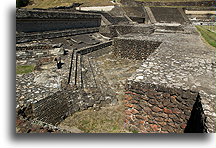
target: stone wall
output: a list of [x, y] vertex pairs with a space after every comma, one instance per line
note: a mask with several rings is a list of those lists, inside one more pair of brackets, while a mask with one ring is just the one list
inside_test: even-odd
[[130, 17], [130, 19], [134, 22], [141, 23], [145, 23], [146, 20], [145, 17]]
[[95, 45], [87, 47], [82, 48], [78, 50], [75, 51], [79, 54], [85, 55], [84, 54], [90, 53], [97, 50], [107, 47], [112, 45], [112, 41], [109, 41]]
[[48, 39], [61, 37], [77, 35], [89, 33], [99, 32], [99, 28], [95, 27], [97, 28], [89, 28], [73, 29], [61, 31], [54, 31], [33, 33], [20, 33], [16, 34], [16, 42], [19, 43], [29, 42], [35, 40]]
[[110, 23], [115, 24], [125, 23], [129, 21], [128, 20], [125, 16], [113, 16], [108, 13], [104, 12], [96, 12], [104, 16]]
[[[23, 43], [25, 44], [17, 44], [16, 47], [16, 60], [20, 61], [18, 60], [28, 61], [28, 63], [34, 63], [34, 64], [40, 59], [41, 61], [41, 58], [50, 59], [48, 58], [46, 57], [52, 57], [51, 59], [54, 59], [54, 56], [58, 56], [63, 54], [64, 51], [62, 47], [61, 48], [62, 44], [43, 44], [37, 43], [27, 44]], [[52, 60], [49, 62], [54, 61]]]
[[[117, 25], [105, 26], [101, 26], [100, 29], [100, 33], [104, 35], [112, 38], [114, 37], [118, 37], [119, 35], [123, 35], [131, 33], [136, 33], [146, 35], [148, 35], [154, 32], [154, 27], [150, 25], [145, 24], [133, 25], [125, 24], [123, 25]], [[137, 19], [136, 17], [135, 19]], [[140, 19], [139, 17], [138, 19]], [[141, 20], [142, 22], [142, 19]]]
[[[200, 8], [205, 7], [214, 7], [216, 3], [215, 1], [191, 1], [191, 2], [189, 1], [187, 2], [139, 2], [137, 3], [141, 3], [145, 6], [180, 6], [191, 7], [189, 6], [202, 7]], [[126, 0], [121, 0], [124, 1], [128, 1]]]
[[114, 26], [115, 30], [116, 30], [122, 35], [128, 34], [131, 33], [137, 33], [145, 35], [148, 35], [154, 32], [154, 27], [149, 25], [116, 25]]
[[80, 28], [84, 28], [99, 27], [101, 22], [101, 16], [96, 14], [76, 13], [65, 12], [57, 11], [59, 12], [54, 11], [30, 10], [23, 10], [17, 9], [16, 14], [16, 31], [19, 32], [40, 32], [45, 31], [60, 30], [71, 29]]
[[189, 133], [198, 132], [206, 132], [205, 125], [205, 120], [202, 107], [198, 93], [187, 90], [183, 90], [171, 88], [167, 88], [163, 86], [158, 86], [151, 84], [145, 84], [133, 82], [129, 82], [127, 88], [128, 91], [126, 92], [125, 99], [124, 103], [125, 103], [126, 122], [127, 126], [130, 130], [145, 133], [176, 133], [191, 132]]
[[[126, 58], [140, 60], [146, 59], [150, 54], [154, 52], [161, 43], [160, 41], [152, 40], [143, 40], [141, 35], [139, 38], [139, 34], [129, 34], [127, 35], [115, 38], [114, 39], [114, 47], [115, 47], [113, 52], [123, 58]], [[126, 43], [128, 44], [125, 44]]]
[[[34, 120], [36, 121], [30, 121], [17, 117], [16, 122], [16, 133], [76, 133], [78, 132], [77, 130], [75, 131], [70, 131], [63, 129], [60, 128], [44, 122], [38, 121]], [[81, 133], [81, 131], [79, 131], [79, 133]]]
[[186, 20], [185, 19], [182, 14], [179, 10], [180, 9], [175, 8], [159, 7], [150, 7], [151, 10], [157, 22], [168, 23], [173, 23], [173, 22], [177, 23], [184, 24]]
[[17, 108], [18, 117], [19, 116], [26, 118], [41, 121], [52, 125], [56, 125], [62, 121], [67, 117], [72, 114], [78, 111], [81, 111], [89, 108], [92, 107], [96, 108], [104, 106], [111, 104], [112, 100], [112, 97], [106, 97], [102, 96], [100, 91], [96, 90], [92, 93], [87, 93], [81, 90], [76, 90], [72, 91], [66, 90], [68, 91], [59, 91], [45, 98], [38, 101], [32, 102], [30, 102], [23, 107], [24, 106]]
[[[140, 38], [145, 41], [155, 41], [162, 42], [158, 47], [143, 63], [128, 80], [129, 89], [129, 100], [136, 100], [129, 103], [127, 107], [128, 113], [132, 119], [128, 124], [140, 132], [175, 132], [179, 133], [186, 132], [206, 132], [211, 133], [215, 132], [215, 74], [214, 70], [215, 60], [214, 56], [215, 52], [205, 45], [197, 33], [193, 33], [193, 28], [183, 28], [188, 31], [180, 33], [154, 33], [148, 36], [143, 36], [142, 38], [136, 35], [136, 39]], [[140, 125], [138, 122], [142, 116], [149, 118], [146, 122], [142, 121]], [[143, 126], [144, 125], [148, 128], [140, 129], [142, 125]], [[139, 104], [147, 104], [142, 108]], [[131, 125], [136, 120], [137, 125]], [[133, 105], [137, 105], [137, 108], [133, 108]], [[167, 130], [168, 127], [172, 127], [171, 129]], [[141, 89], [147, 89], [147, 92]], [[135, 114], [140, 116], [136, 118]], [[162, 124], [161, 121], [167, 121]], [[179, 127], [183, 124], [181, 129]], [[166, 113], [169, 115], [164, 115]]]

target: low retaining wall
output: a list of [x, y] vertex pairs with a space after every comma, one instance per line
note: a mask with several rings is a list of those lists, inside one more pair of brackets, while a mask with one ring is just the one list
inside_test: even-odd
[[[37, 43], [33, 44], [17, 44], [16, 47], [16, 58], [18, 61], [20, 60], [25, 63], [27, 62], [28, 64], [36, 63], [40, 58], [40, 61], [42, 57], [46, 59], [47, 59], [46, 57], [50, 56], [52, 57], [60, 55], [62, 55], [64, 51], [62, 47], [61, 48], [62, 44], [40, 44]], [[24, 62], [25, 60], [26, 62]]]
[[104, 35], [112, 38], [114, 37], [118, 37], [119, 35], [123, 35], [127, 34], [134, 33], [145, 35], [148, 35], [153, 33], [154, 31], [154, 27], [151, 25], [145, 25], [147, 24], [143, 25], [144, 24], [140, 25], [142, 24], [138, 25], [119, 25], [105, 26], [101, 26], [100, 29], [100, 33]]
[[199, 94], [195, 92], [191, 92], [190, 90], [183, 90], [171, 88], [167, 88], [162, 86], [158, 86], [151, 84], [138, 83], [134, 82], [129, 82], [127, 87], [127, 91], [125, 97], [125, 102], [126, 124], [129, 129], [133, 131], [141, 132], [146, 133], [178, 133], [191, 132], [189, 133], [198, 132], [206, 132], [205, 125], [205, 119], [202, 107], [200, 100]]
[[107, 47], [112, 45], [112, 41], [106, 41], [108, 42], [101, 43], [97, 45], [94, 45], [89, 47], [85, 47], [78, 50], [76, 52], [83, 55], [89, 53], [90, 53], [97, 50]]
[[115, 30], [116, 30], [122, 35], [128, 34], [131, 33], [137, 33], [145, 35], [148, 35], [154, 32], [154, 27], [151, 25], [116, 25], [114, 26]]
[[123, 58], [126, 58], [140, 60], [146, 59], [150, 54], [154, 52], [161, 43], [160, 41], [148, 40], [146, 40], [142, 39], [142, 35], [141, 38], [135, 38], [140, 35], [136, 34], [129, 34], [127, 35], [115, 38], [114, 39], [114, 47], [115, 47], [113, 52]]
[[26, 60], [30, 59], [32, 61], [36, 61], [34, 60], [38, 59], [42, 57], [45, 57], [50, 56], [55, 54], [52, 54], [52, 51], [53, 49], [49, 50], [34, 50], [18, 51], [16, 53], [16, 59], [19, 60]]
[[56, 125], [58, 124], [70, 115], [78, 111], [81, 111], [87, 109], [91, 107], [95, 107], [95, 108], [108, 105], [112, 102], [112, 97], [105, 97], [101, 96], [101, 92], [99, 90], [94, 92], [95, 93], [87, 93], [77, 90], [78, 91], [74, 91], [70, 90], [72, 91], [61, 91], [57, 92], [52, 95], [40, 100], [36, 102], [32, 102], [26, 105], [26, 107], [21, 107], [17, 109], [18, 115], [18, 116], [22, 116], [25, 118], [41, 121], [49, 124]]
[[82, 34], [91, 33], [99, 32], [99, 28], [85, 28], [81, 29], [68, 30], [60, 31], [54, 31], [48, 32], [32, 33], [21, 33], [16, 35], [16, 43], [20, 43], [29, 42], [35, 40], [48, 39], [61, 37], [70, 36], [78, 35]]

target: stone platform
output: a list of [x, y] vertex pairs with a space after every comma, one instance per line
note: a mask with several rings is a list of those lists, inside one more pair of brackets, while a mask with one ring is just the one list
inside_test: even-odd
[[[158, 48], [145, 60], [144, 60], [142, 65], [132, 77], [128, 81], [128, 85], [126, 94], [126, 109], [127, 119], [126, 121], [129, 126], [141, 132], [173, 132], [178, 133], [185, 132], [215, 132], [215, 93], [215, 51], [203, 43], [199, 35], [191, 33], [192, 34], [176, 33], [153, 33], [147, 37], [143, 37], [142, 39], [159, 41], [162, 42]], [[194, 127], [191, 127], [192, 123]]]

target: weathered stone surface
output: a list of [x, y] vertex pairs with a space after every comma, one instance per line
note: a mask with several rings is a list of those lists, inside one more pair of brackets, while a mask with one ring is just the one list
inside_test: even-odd
[[[158, 110], [152, 108], [155, 106], [163, 109], [164, 114], [169, 115], [165, 122], [170, 122], [171, 127], [163, 127], [161, 131], [176, 132], [184, 133], [184, 130], [179, 128], [174, 129], [174, 125], [187, 124], [187, 122], [193, 119], [192, 110], [196, 110], [203, 121], [204, 121], [205, 116], [211, 118], [212, 122], [216, 118], [210, 115], [215, 113], [214, 107], [215, 105], [215, 77], [214, 68], [209, 65], [215, 64], [214, 51], [203, 44], [197, 33], [193, 33], [187, 34], [183, 32], [179, 33], [158, 33], [156, 32], [141, 39], [160, 41], [161, 43], [154, 52], [150, 54], [137, 71], [128, 81], [129, 90], [133, 90], [134, 88], [142, 90], [143, 96], [146, 95], [149, 105], [153, 112]], [[200, 99], [202, 103], [199, 108], [204, 110], [200, 112], [194, 108], [194, 104], [199, 102]], [[210, 120], [205, 123], [209, 132], [214, 130], [211, 125]], [[157, 114], [146, 111], [150, 118], [156, 118]], [[138, 79], [137, 76], [143, 76], [142, 79]], [[155, 91], [158, 93], [151, 93], [151, 91]], [[144, 113], [145, 111], [145, 107], [143, 107]]]

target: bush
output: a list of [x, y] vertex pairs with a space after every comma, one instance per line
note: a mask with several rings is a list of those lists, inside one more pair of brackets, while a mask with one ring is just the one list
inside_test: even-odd
[[18, 8], [27, 6], [29, 4], [30, 0], [16, 0], [16, 7]]

